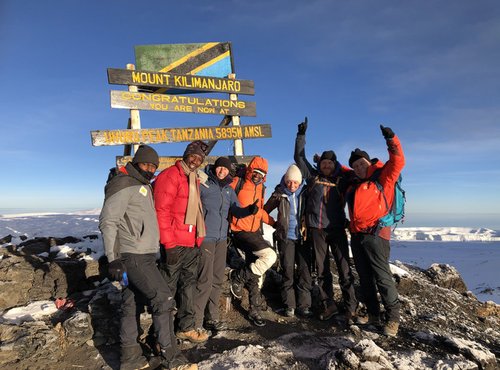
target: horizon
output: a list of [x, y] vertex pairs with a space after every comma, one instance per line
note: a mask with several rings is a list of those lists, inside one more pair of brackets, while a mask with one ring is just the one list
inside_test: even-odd
[[[90, 135], [91, 130], [126, 129], [129, 110], [110, 108], [110, 91], [126, 89], [107, 82], [107, 68], [125, 68], [127, 63], [134, 63], [134, 46], [141, 45], [231, 41], [237, 79], [255, 81], [255, 96], [241, 96], [241, 100], [256, 102], [257, 117], [241, 117], [241, 124], [271, 124], [272, 139], [243, 140], [245, 155], [261, 155], [269, 161], [267, 198], [293, 159], [293, 147], [298, 124], [307, 116], [309, 120], [306, 149], [307, 158], [312, 162], [313, 154], [333, 149], [342, 164], [347, 164], [350, 151], [357, 147], [384, 161], [389, 157], [379, 127], [381, 123], [392, 128], [401, 140], [407, 164], [403, 171], [403, 184], [407, 197], [405, 224], [421, 226], [456, 223], [500, 229], [500, 168], [494, 159], [500, 157], [499, 92], [500, 74], [496, 61], [500, 55], [500, 45], [497, 41], [500, 22], [500, 3], [490, 0], [473, 3], [461, 0], [452, 3], [332, 2], [328, 0], [253, 2], [215, 0], [207, 4], [149, 2], [147, 6], [124, 0], [119, 5], [93, 0], [82, 3], [55, 1], [48, 4], [7, 0], [0, 4], [2, 53], [0, 76], [5, 87], [0, 93], [4, 116], [1, 125], [5, 140], [0, 152], [6, 165], [0, 195], [0, 209], [52, 210], [57, 209], [91, 209], [102, 207], [103, 191], [109, 168], [114, 166], [115, 156], [123, 154], [123, 146], [92, 147]], [[224, 116], [140, 111], [141, 127], [149, 128], [217, 126]], [[162, 155], [181, 155], [188, 142], [151, 145]], [[233, 141], [220, 141], [210, 155], [233, 155]], [[167, 24], [161, 14], [170, 14]]]
[[[427, 213], [415, 213], [411, 217], [405, 216], [402, 222], [397, 223], [396, 228], [422, 228], [426, 227], [435, 228], [451, 228], [455, 227], [460, 228], [485, 228], [494, 230], [500, 232], [500, 213], [480, 213], [472, 215], [473, 221], [469, 221], [470, 214], [459, 215], [453, 214], [433, 214], [431, 218]], [[60, 208], [44, 208], [40, 209], [26, 208], [0, 208], [0, 217], [8, 218], [11, 217], [25, 217], [42, 215], [69, 214], [79, 214], [98, 215], [101, 208], [80, 208], [62, 207]]]

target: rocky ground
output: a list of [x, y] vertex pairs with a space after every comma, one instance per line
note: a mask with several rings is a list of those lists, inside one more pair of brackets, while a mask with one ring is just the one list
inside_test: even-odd
[[[492, 302], [484, 303], [478, 301], [467, 289], [461, 278], [452, 266], [436, 264], [425, 270], [395, 262], [394, 273], [402, 303], [402, 322], [398, 338], [386, 338], [374, 327], [348, 326], [341, 314], [326, 322], [315, 319], [286, 318], [280, 314], [279, 275], [272, 273], [267, 277], [264, 291], [269, 307], [264, 314], [267, 325], [260, 328], [250, 325], [245, 316], [248, 300], [245, 295], [240, 303], [231, 299], [226, 285], [220, 308], [230, 329], [212, 335], [208, 342], [199, 346], [184, 342], [180, 344], [189, 359], [198, 363], [200, 369], [441, 369], [497, 369], [500, 364], [500, 306]], [[102, 267], [96, 262], [82, 260], [82, 255], [76, 255], [64, 260], [56, 260], [49, 253], [44, 257], [37, 256], [54, 244], [72, 242], [66, 239], [38, 238], [0, 249], [0, 310], [6, 312], [9, 308], [44, 299], [68, 298], [74, 306], [66, 305], [49, 317], [19, 324], [0, 322], [0, 367], [4, 369], [119, 369], [119, 359], [117, 331], [119, 322], [120, 291], [118, 285], [110, 283], [102, 277]], [[145, 313], [140, 317], [144, 330], [144, 349], [149, 349], [146, 333], [151, 322], [149, 314]]]

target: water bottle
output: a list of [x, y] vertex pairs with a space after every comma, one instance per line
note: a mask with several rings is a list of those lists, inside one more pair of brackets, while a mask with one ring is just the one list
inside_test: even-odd
[[128, 276], [126, 270], [122, 275], [122, 279], [120, 280], [120, 284], [123, 288], [124, 287], [128, 286]]

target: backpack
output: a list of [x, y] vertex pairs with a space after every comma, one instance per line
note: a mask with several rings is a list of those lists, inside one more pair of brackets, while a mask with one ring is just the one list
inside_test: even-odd
[[401, 185], [402, 181], [402, 176], [400, 175], [397, 180], [394, 187], [394, 195], [392, 207], [389, 207], [382, 185], [378, 181], [378, 177], [380, 174], [381, 170], [376, 170], [372, 179], [381, 193], [384, 199], [387, 211], [386, 215], [379, 219], [378, 228], [386, 227], [391, 226], [399, 222], [399, 221], [404, 222], [405, 209], [405, 205], [406, 201], [405, 192]]

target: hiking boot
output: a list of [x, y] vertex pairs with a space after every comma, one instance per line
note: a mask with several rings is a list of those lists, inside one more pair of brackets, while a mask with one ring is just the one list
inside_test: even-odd
[[243, 284], [237, 277], [237, 271], [235, 270], [231, 270], [229, 274], [230, 284], [230, 290], [233, 296], [237, 299], [242, 299], [243, 293]]
[[187, 340], [193, 343], [202, 343], [208, 340], [209, 337], [207, 332], [204, 330], [199, 328], [183, 332], [177, 332], [176, 334], [177, 338], [184, 340]]
[[223, 321], [215, 320], [208, 320], [206, 321], [205, 322], [204, 327], [208, 330], [220, 331], [227, 330], [227, 326]]
[[297, 314], [297, 315], [301, 316], [305, 318], [309, 318], [313, 316], [313, 312], [307, 307], [305, 308], [298, 308], [296, 312]]
[[355, 324], [355, 319], [357, 318], [356, 313], [348, 311], [345, 315], [346, 324], [350, 326]]
[[328, 320], [339, 312], [335, 302], [324, 309], [323, 312], [320, 313], [319, 318], [320, 320], [324, 321]]
[[384, 326], [383, 331], [384, 335], [391, 337], [396, 337], [398, 332], [399, 326], [399, 322], [393, 321], [388, 321]]
[[188, 364], [184, 364], [177, 366], [168, 368], [171, 370], [198, 370], [198, 365], [196, 364], [186, 363]]
[[175, 357], [170, 360], [167, 360], [165, 356], [167, 354], [162, 349], [162, 353], [161, 357], [162, 361], [161, 364], [162, 368], [173, 370], [197, 370], [199, 365], [195, 364], [188, 363], [187, 359], [181, 354], [176, 355]]
[[120, 362], [121, 360], [120, 370], [127, 370], [146, 369], [150, 368], [149, 363], [143, 355], [142, 352], [142, 348], [138, 345], [134, 346], [121, 347], [121, 355]]
[[295, 309], [293, 308], [286, 308], [285, 311], [285, 316], [288, 317], [294, 317], [295, 315]]
[[369, 314], [366, 316], [356, 316], [355, 321], [356, 324], [361, 325], [369, 325], [377, 327], [381, 327], [381, 322], [379, 316], [380, 315], [375, 315]]
[[249, 313], [248, 317], [253, 324], [259, 327], [262, 327], [266, 325], [266, 324], [263, 318], [259, 312], [255, 311]]

